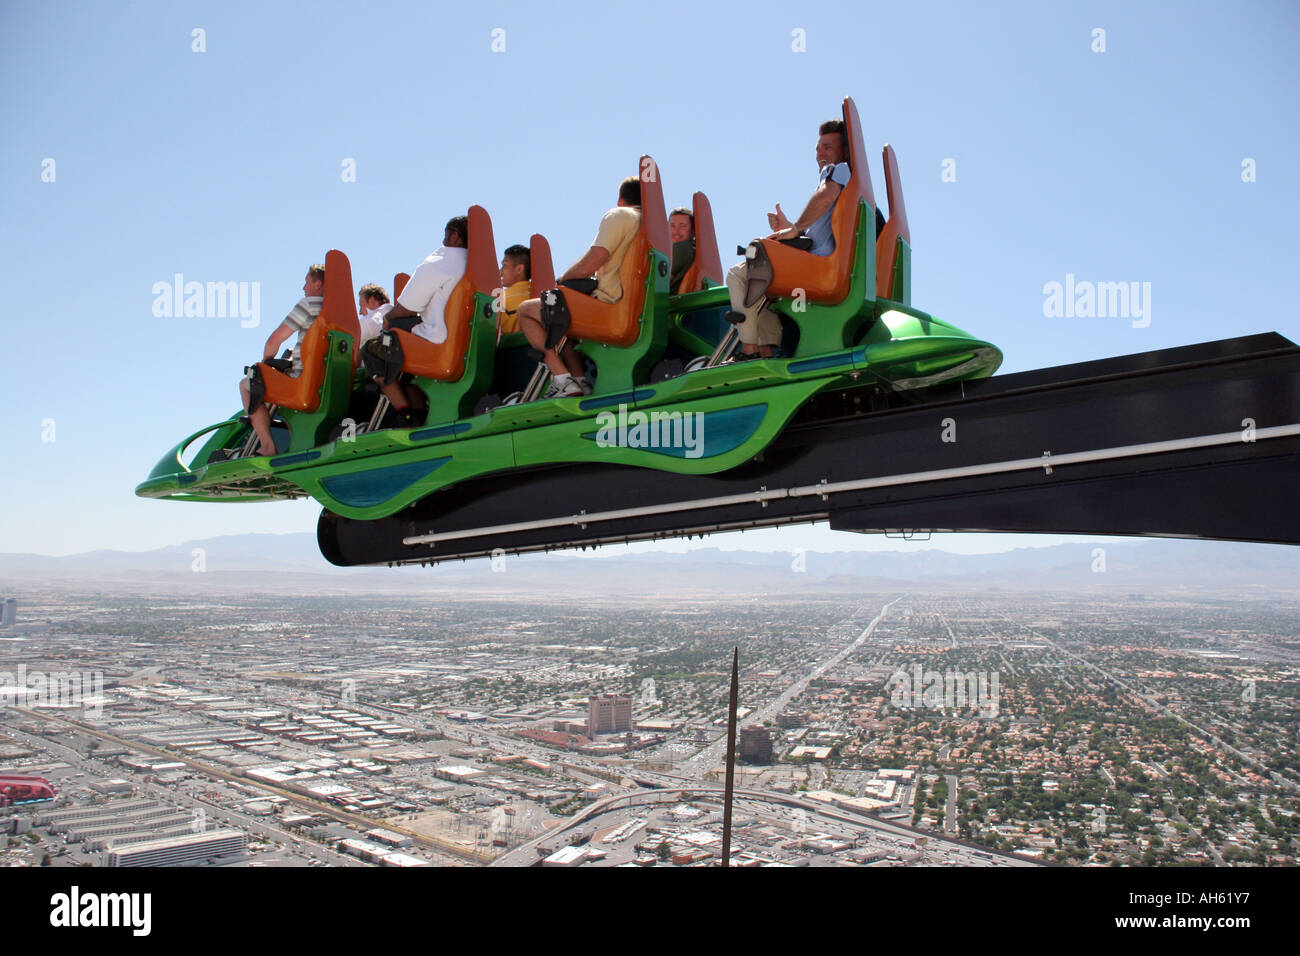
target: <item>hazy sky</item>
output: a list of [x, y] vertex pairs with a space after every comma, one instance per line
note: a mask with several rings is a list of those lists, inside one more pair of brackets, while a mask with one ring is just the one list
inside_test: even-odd
[[[11, 301], [0, 449], [0, 551], [63, 553], [109, 547], [140, 549], [231, 532], [312, 530], [317, 505], [192, 505], [135, 499], [132, 490], [171, 445], [236, 408], [239, 373], [299, 296], [304, 268], [335, 246], [350, 255], [355, 282], [390, 282], [440, 243], [442, 222], [476, 202], [491, 212], [498, 249], [540, 230], [549, 237], [559, 269], [579, 256], [643, 150], [657, 158], [669, 204], [685, 203], [696, 188], [710, 195], [723, 252], [767, 229], [764, 214], [776, 200], [792, 215], [815, 186], [815, 129], [849, 93], [858, 103], [878, 195], [884, 197], [878, 150], [887, 141], [897, 148], [912, 232], [915, 304], [1001, 346], [1007, 372], [1272, 330], [1300, 340], [1294, 297], [1300, 215], [1297, 39], [1300, 9], [1295, 3], [909, 4], [443, 4], [227, 3], [6, 3], [0, 64], [0, 266]], [[183, 280], [259, 283], [259, 324], [236, 317], [179, 318], [156, 315], [154, 287]], [[1066, 318], [1045, 315], [1045, 284], [1076, 280], [1136, 282], [1150, 290], [1146, 317]], [[861, 537], [792, 528], [713, 544], [780, 547], [862, 548]], [[950, 551], [1023, 546], [1043, 538], [940, 538]]]

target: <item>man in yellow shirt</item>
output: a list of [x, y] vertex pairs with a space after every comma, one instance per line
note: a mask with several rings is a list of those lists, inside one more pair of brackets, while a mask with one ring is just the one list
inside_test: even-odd
[[[633, 175], [620, 183], [618, 204], [602, 217], [596, 238], [586, 253], [557, 279], [560, 286], [575, 280], [590, 280], [594, 272], [595, 286], [591, 296], [602, 302], [613, 303], [622, 298], [620, 271], [623, 259], [641, 225], [641, 181]], [[561, 356], [545, 348], [546, 332], [541, 320], [541, 299], [533, 298], [521, 303], [518, 312], [518, 326], [533, 347], [543, 352], [544, 360], [552, 374], [552, 381], [543, 397], [548, 398], [590, 394], [592, 386], [585, 380], [583, 365], [573, 349], [574, 342], [568, 342]]]
[[517, 315], [520, 304], [529, 298], [531, 291], [531, 274], [530, 251], [526, 246], [516, 244], [508, 247], [504, 252], [499, 274], [503, 294], [498, 319], [498, 328], [500, 336], [518, 331], [518, 322]]

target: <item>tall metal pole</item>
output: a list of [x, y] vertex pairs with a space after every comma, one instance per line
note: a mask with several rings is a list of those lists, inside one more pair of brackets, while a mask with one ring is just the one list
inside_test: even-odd
[[728, 735], [724, 805], [722, 867], [729, 867], [731, 836], [735, 756], [738, 695], [738, 646], [733, 649], [733, 664], [731, 678], [728, 718]]

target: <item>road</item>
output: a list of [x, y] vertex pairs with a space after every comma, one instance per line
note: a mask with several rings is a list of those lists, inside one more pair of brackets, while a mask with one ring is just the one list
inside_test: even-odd
[[[1040, 866], [1037, 861], [965, 846], [898, 824], [841, 810], [823, 802], [772, 792], [736, 788], [734, 798], [737, 806], [753, 804], [769, 808], [786, 808], [806, 814], [802, 819], [826, 831], [857, 841], [867, 834], [914, 842], [922, 836], [928, 840], [930, 852], [939, 851], [976, 862], [978, 858], [995, 859], [1007, 865]], [[566, 842], [556, 838], [579, 828], [607, 812], [662, 803], [675, 804], [698, 795], [707, 795], [721, 801], [725, 790], [720, 786], [706, 784], [686, 787], [681, 786], [616, 795], [596, 801], [575, 815], [572, 819], [544, 835], [520, 845], [488, 864], [494, 867], [535, 865], [538, 858], [538, 845], [545, 843], [548, 847], [562, 845]]]
[[[775, 700], [764, 705], [746, 717], [746, 724], [760, 724], [772, 720], [784, 710], [789, 702], [804, 692], [808, 685], [859, 648], [885, 618], [890, 606], [902, 600], [901, 596], [885, 604], [879, 613], [853, 642], [819, 664], [814, 669], [787, 688]], [[691, 778], [700, 778], [725, 760], [726, 739], [725, 735], [677, 767]]]

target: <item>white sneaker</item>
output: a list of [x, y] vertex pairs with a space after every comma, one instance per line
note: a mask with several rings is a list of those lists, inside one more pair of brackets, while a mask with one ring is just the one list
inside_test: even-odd
[[583, 394], [581, 386], [569, 375], [553, 377], [542, 397], [546, 399], [574, 396]]
[[588, 396], [592, 394], [593, 388], [589, 381], [583, 376], [574, 380], [580, 389], [583, 396]]

